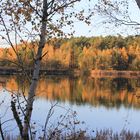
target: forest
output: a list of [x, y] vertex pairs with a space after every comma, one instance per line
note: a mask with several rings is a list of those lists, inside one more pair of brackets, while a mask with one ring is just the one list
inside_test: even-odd
[[[98, 70], [126, 70], [139, 71], [140, 69], [140, 54], [139, 56], [140, 48], [140, 36], [129, 36], [125, 37], [118, 35], [120, 36], [108, 36], [102, 37], [104, 36], [94, 37], [82, 37], [84, 36], [78, 37], [64, 38], [62, 39], [58, 38], [54, 38], [47, 42], [43, 51], [43, 54], [41, 64], [41, 68], [50, 70], [53, 69], [68, 69], [72, 68], [79, 69], [83, 71]], [[14, 67], [19, 63], [16, 63], [20, 61], [20, 65], [21, 63], [25, 68], [31, 67], [34, 65], [35, 53], [36, 55], [38, 41], [34, 42], [27, 42], [21, 41], [21, 43], [15, 46], [17, 53], [16, 55], [12, 48], [0, 48], [0, 66], [3, 67]]]

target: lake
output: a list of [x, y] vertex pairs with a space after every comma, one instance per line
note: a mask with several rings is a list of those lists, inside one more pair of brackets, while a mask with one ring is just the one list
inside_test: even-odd
[[[73, 114], [70, 112], [75, 111], [76, 113], [76, 121], [79, 122], [76, 129], [81, 128], [86, 130], [90, 134], [94, 133], [94, 131], [104, 129], [111, 129], [115, 132], [119, 132], [123, 130], [129, 130], [133, 132], [140, 132], [139, 122], [140, 114], [140, 79], [114, 78], [89, 78], [91, 77], [74, 78], [55, 76], [41, 76], [40, 80], [39, 80], [34, 103], [33, 107], [32, 120], [32, 129], [41, 135], [48, 112], [52, 105], [56, 104], [53, 110], [52, 116], [50, 118], [48, 124], [48, 128], [54, 128], [57, 123], [60, 119], [61, 115], [68, 116], [73, 120], [75, 119]], [[18, 76], [4, 76], [0, 78], [1, 83], [0, 90], [0, 110], [1, 122], [5, 122], [2, 127], [5, 132], [15, 136], [19, 133], [15, 122], [13, 118], [13, 114], [11, 110], [11, 99], [13, 94], [15, 96], [23, 91], [26, 99], [28, 91], [29, 85], [28, 80], [22, 77]], [[19, 96], [22, 105], [23, 96]], [[64, 123], [66, 122], [68, 118], [65, 118]], [[23, 118], [22, 114], [20, 118]]]

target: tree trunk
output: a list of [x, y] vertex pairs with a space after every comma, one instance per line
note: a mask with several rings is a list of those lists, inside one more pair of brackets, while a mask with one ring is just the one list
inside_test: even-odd
[[36, 89], [38, 80], [39, 78], [40, 65], [42, 56], [42, 52], [45, 45], [46, 39], [45, 40], [46, 34], [46, 29], [47, 23], [46, 25], [47, 13], [47, 0], [43, 0], [43, 10], [42, 23], [40, 31], [41, 29], [41, 31], [39, 44], [37, 53], [35, 62], [33, 74], [30, 87], [28, 95], [26, 110], [24, 121], [23, 134], [23, 139], [24, 139], [28, 140], [29, 138], [29, 133], [28, 133], [30, 125], [30, 121], [33, 107], [33, 105], [35, 94]]
[[140, 0], [135, 0], [139, 8], [140, 10]]

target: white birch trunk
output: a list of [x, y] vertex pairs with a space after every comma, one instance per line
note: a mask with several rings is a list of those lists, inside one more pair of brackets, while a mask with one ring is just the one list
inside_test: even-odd
[[47, 0], [43, 0], [43, 10], [42, 23], [40, 31], [41, 29], [41, 31], [39, 44], [37, 53], [36, 57], [35, 64], [33, 72], [33, 74], [30, 87], [28, 95], [27, 104], [24, 123], [23, 130], [23, 138], [28, 139], [29, 139], [29, 134], [28, 134], [30, 123], [30, 121], [32, 113], [33, 105], [35, 94], [36, 89], [38, 80], [39, 78], [40, 64], [41, 62], [42, 52], [45, 45], [46, 39], [45, 40], [46, 34], [46, 29], [47, 23], [46, 25], [47, 13]]

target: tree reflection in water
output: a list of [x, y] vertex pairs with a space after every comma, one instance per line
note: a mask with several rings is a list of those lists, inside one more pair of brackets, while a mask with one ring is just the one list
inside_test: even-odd
[[[140, 107], [140, 101], [137, 97], [139, 96], [140, 90], [140, 85], [139, 87], [140, 80], [138, 79], [114, 78], [116, 79], [106, 78], [83, 78], [53, 77], [42, 77], [39, 81], [38, 86], [36, 92], [36, 98], [48, 100], [50, 101], [67, 102], [72, 103], [70, 104], [84, 105], [88, 104], [95, 107], [98, 106], [103, 106], [106, 108], [119, 108], [122, 106], [129, 108], [134, 107], [132, 108], [139, 109]], [[5, 85], [4, 85], [7, 91], [11, 91], [12, 93], [12, 97], [11, 106], [13, 113], [14, 119], [15, 117], [16, 122], [19, 122], [18, 125], [21, 134], [22, 136], [22, 126], [20, 122], [26, 121], [24, 120], [22, 115], [24, 111], [25, 107], [26, 100], [24, 100], [23, 102], [23, 98], [20, 92], [24, 93], [24, 99], [26, 99], [28, 91], [29, 85], [28, 81], [26, 79], [17, 77], [16, 76], [13, 76], [5, 78]], [[20, 100], [20, 107], [18, 103], [17, 105], [18, 100], [19, 98]], [[0, 87], [3, 88], [3, 86]], [[20, 116], [20, 118], [17, 117]]]
[[[89, 104], [95, 106], [99, 105], [98, 106], [102, 105], [106, 107], [118, 107], [122, 105], [124, 106], [128, 106], [134, 94], [138, 97], [134, 96], [132, 107], [139, 108], [140, 106], [138, 98], [140, 91], [140, 87], [138, 83], [140, 83], [140, 80], [138, 79], [114, 78], [116, 79], [107, 78], [103, 78], [99, 79], [95, 78], [81, 78], [55, 77], [51, 76], [53, 77], [42, 77], [39, 81], [38, 86], [36, 92], [36, 98], [44, 98], [48, 100], [65, 102], [66, 101], [77, 104]], [[7, 81], [5, 86], [7, 90], [14, 91], [23, 90], [24, 88], [24, 93], [26, 97], [29, 85], [28, 87], [28, 82], [25, 80], [21, 81], [21, 77], [19, 80], [18, 77], [10, 77]], [[18, 86], [19, 84], [20, 88]], [[110, 104], [111, 106], [108, 105]]]

